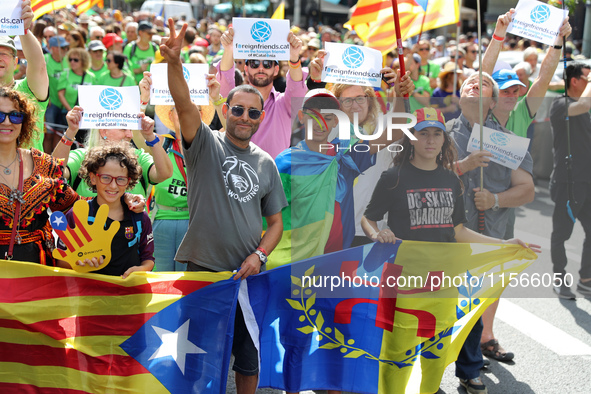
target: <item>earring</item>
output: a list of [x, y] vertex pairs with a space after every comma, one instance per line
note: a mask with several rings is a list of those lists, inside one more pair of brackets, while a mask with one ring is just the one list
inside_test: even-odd
[[439, 157], [439, 159], [442, 163], [443, 157], [442, 151], [441, 150]]
[[103, 136], [103, 138], [102, 136], [103, 140], [107, 140], [107, 136]]
[[414, 156], [414, 147], [412, 144], [410, 150], [409, 160], [413, 160]]

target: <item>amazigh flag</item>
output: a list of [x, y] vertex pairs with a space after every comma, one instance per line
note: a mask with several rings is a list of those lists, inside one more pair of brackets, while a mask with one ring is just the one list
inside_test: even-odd
[[459, 8], [457, 0], [392, 0], [388, 1], [378, 0], [359, 0], [350, 20], [344, 25], [348, 28], [354, 30], [364, 42], [366, 46], [379, 50], [383, 53], [390, 52], [396, 48], [396, 36], [393, 18], [392, 4], [397, 5], [399, 14], [402, 39], [407, 39], [426, 31], [459, 22]]
[[[435, 243], [403, 241], [396, 244], [379, 244], [367, 245], [317, 257], [272, 270], [248, 279], [249, 298], [259, 331], [261, 367], [260, 385], [293, 392], [320, 388], [365, 393], [432, 393], [437, 392], [445, 367], [455, 360], [467, 335], [484, 310], [501, 294], [504, 284], [500, 276], [521, 272], [537, 258], [533, 251], [514, 245]], [[454, 281], [445, 282], [446, 276]]]
[[227, 280], [231, 273], [134, 273], [126, 279], [95, 274], [79, 274], [73, 271], [27, 263], [0, 260], [0, 333], [0, 392], [85, 393], [155, 393], [178, 392], [220, 393], [225, 391], [233, 332], [233, 325], [239, 281]]
[[[348, 212], [348, 204], [353, 204], [352, 193], [348, 194], [352, 187], [352, 179], [356, 178], [360, 173], [375, 164], [375, 157], [364, 152], [347, 154], [358, 140], [341, 140], [336, 139], [331, 143], [338, 147], [336, 156], [310, 151], [304, 140], [296, 146], [283, 151], [275, 159], [288, 203], [287, 207], [283, 209], [282, 214], [284, 228], [282, 239], [269, 258], [268, 267], [272, 268], [323, 254], [335, 220], [335, 226], [339, 226], [342, 238], [333, 241], [340, 244], [339, 250], [345, 248], [351, 244], [354, 233], [354, 220], [345, 214], [341, 215], [341, 206], [344, 212]], [[357, 158], [357, 162], [353, 159], [353, 155]], [[343, 174], [348, 173], [348, 177]]]
[[32, 10], [34, 14], [34, 19], [37, 19], [43, 15], [50, 12], [64, 8], [69, 5], [74, 3], [75, 0], [32, 0], [31, 3]]
[[76, 5], [77, 9], [77, 15], [80, 15], [91, 9], [92, 7], [97, 6], [102, 9], [104, 8], [104, 0], [74, 0], [74, 4]]

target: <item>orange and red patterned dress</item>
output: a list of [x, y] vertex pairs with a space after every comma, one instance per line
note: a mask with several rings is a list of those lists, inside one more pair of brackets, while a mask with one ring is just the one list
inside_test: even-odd
[[[31, 152], [34, 166], [32, 175], [24, 180], [22, 198], [21, 209], [17, 239], [14, 246], [12, 260], [31, 262], [50, 265], [55, 265], [51, 253], [55, 245], [50, 226], [48, 208], [52, 211], [66, 211], [80, 198], [63, 177], [62, 166], [62, 161], [33, 148]], [[10, 242], [16, 203], [11, 199], [12, 189], [0, 182], [0, 259], [4, 259]], [[18, 242], [20, 235], [20, 245]]]

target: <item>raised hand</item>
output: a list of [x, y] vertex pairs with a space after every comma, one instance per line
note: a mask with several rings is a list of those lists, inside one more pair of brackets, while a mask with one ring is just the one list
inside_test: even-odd
[[140, 97], [141, 101], [146, 103], [149, 102], [150, 98], [152, 81], [151, 77], [151, 73], [147, 71], [143, 73], [143, 77], [141, 81], [139, 83], [140, 93]]
[[498, 17], [497, 22], [495, 29], [494, 34], [500, 37], [505, 37], [507, 29], [512, 20], [515, 13], [515, 9], [511, 8], [508, 12]]
[[21, 10], [21, 19], [23, 20], [24, 24], [24, 29], [29, 29], [31, 28], [34, 15], [33, 11], [31, 7], [31, 0], [23, 0]]
[[73, 208], [75, 227], [71, 228], [67, 223], [65, 216], [62, 212], [54, 212], [50, 218], [50, 223], [61, 240], [66, 246], [68, 250], [54, 249], [52, 254], [55, 259], [67, 261], [76, 272], [90, 272], [104, 267], [111, 261], [111, 243], [120, 226], [119, 222], [113, 221], [106, 231], [105, 225], [110, 207], [103, 205], [99, 208], [92, 224], [88, 224], [89, 206], [88, 201], [80, 200], [75, 203]]
[[83, 115], [83, 111], [82, 107], [78, 106], [76, 106], [73, 108], [67, 113], [66, 118], [68, 126], [68, 129], [74, 132], [75, 135], [78, 132], [80, 123]]
[[160, 53], [168, 63], [175, 62], [180, 62], [180, 58], [181, 50], [183, 46], [183, 42], [184, 36], [188, 26], [185, 22], [180, 30], [177, 35], [173, 19], [169, 17], [168, 22], [170, 32], [170, 36], [162, 39], [164, 43], [160, 45]]

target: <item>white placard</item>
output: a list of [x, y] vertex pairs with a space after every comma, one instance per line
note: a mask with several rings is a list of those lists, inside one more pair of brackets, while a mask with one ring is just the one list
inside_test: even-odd
[[269, 59], [279, 61], [290, 61], [290, 45], [287, 39], [290, 29], [289, 20], [248, 18], [233, 18], [232, 23], [234, 31], [233, 44], [233, 55], [234, 59]]
[[382, 67], [382, 54], [377, 50], [362, 46], [327, 42], [325, 48], [327, 53], [324, 59], [324, 65], [321, 78], [322, 82], [327, 82], [379, 87], [380, 87], [382, 75], [380, 71]]
[[563, 21], [568, 15], [568, 10], [563, 10], [535, 0], [520, 0], [515, 8], [516, 11], [511, 22], [506, 32], [526, 38], [548, 45], [554, 45]]
[[114, 87], [93, 85], [79, 85], [78, 90], [79, 104], [84, 110], [80, 128], [85, 129], [124, 129], [139, 130], [141, 127], [141, 120], [138, 116], [140, 112], [140, 94], [137, 86], [129, 87]]
[[[206, 64], [183, 64], [183, 75], [188, 85], [191, 97], [191, 101], [198, 105], [209, 105], [209, 89], [207, 85], [207, 81], [206, 76], [209, 72], [209, 66]], [[152, 83], [151, 88], [150, 103], [154, 105], [175, 105], [170, 92], [168, 82], [168, 77], [167, 64], [163, 63], [161, 64], [152, 64], [150, 68]]]
[[22, 12], [22, 0], [2, 0], [0, 3], [0, 35], [24, 35], [24, 23], [21, 18]]
[[[525, 157], [530, 141], [530, 139], [499, 131], [487, 127], [483, 127], [483, 149], [493, 154], [491, 161], [512, 169], [517, 170]], [[471, 152], [480, 150], [480, 126], [475, 123], [468, 144], [467, 150]]]

